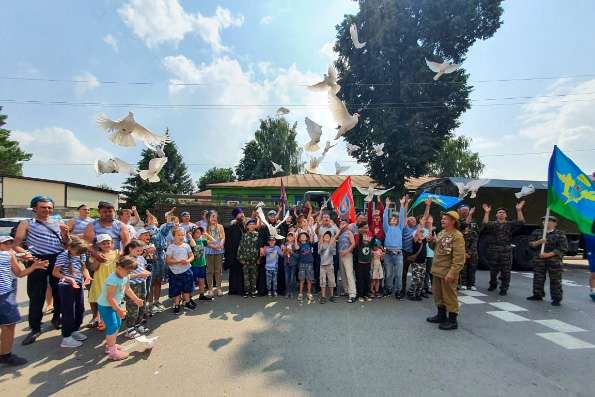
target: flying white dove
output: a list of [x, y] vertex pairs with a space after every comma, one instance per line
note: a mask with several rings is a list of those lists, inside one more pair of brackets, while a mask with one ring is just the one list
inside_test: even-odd
[[383, 143], [379, 144], [376, 144], [372, 145], [376, 155], [378, 156], [382, 156], [384, 155], [384, 151], [383, 151], [385, 144]]
[[391, 187], [390, 189], [381, 190], [377, 189], [372, 185], [371, 185], [367, 188], [361, 188], [356, 186], [356, 188], [361, 194], [366, 196], [364, 199], [365, 202], [369, 202], [374, 200], [374, 196], [380, 196], [386, 193], [394, 188], [395, 187]]
[[449, 74], [457, 70], [461, 66], [458, 64], [452, 64], [445, 61], [442, 63], [433, 62], [425, 59], [426, 63], [430, 70], [436, 73], [432, 80], [437, 80], [444, 74]]
[[325, 156], [320, 156], [318, 157], [311, 157], [308, 163], [306, 164], [305, 169], [308, 173], [317, 173], [317, 169], [322, 161], [324, 157]]
[[534, 193], [535, 191], [535, 187], [531, 184], [527, 186], [522, 186], [521, 190], [520, 191], [515, 193], [515, 197], [518, 199], [522, 198]]
[[360, 149], [360, 147], [359, 146], [347, 143], [346, 142], [346, 146], [347, 152], [349, 156], [353, 156], [354, 152]]
[[351, 39], [355, 48], [359, 49], [363, 48], [366, 44], [366, 42], [360, 43], [359, 41], [357, 28], [354, 22], [350, 26], [350, 33]]
[[334, 119], [338, 125], [337, 132], [335, 140], [337, 140], [346, 133], [352, 129], [356, 126], [359, 120], [359, 113], [354, 113], [353, 115], [349, 114], [344, 102], [341, 101], [336, 95], [329, 91], [328, 95], [329, 101], [329, 109], [331, 112]]
[[477, 193], [479, 189], [489, 183], [491, 179], [478, 179], [476, 180], [471, 180], [465, 184], [461, 182], [454, 183], [458, 187], [459, 195], [460, 200], [464, 198], [469, 194], [471, 199], [476, 198]]
[[322, 153], [322, 156], [325, 156], [329, 151], [329, 150], [335, 146], [337, 144], [331, 145], [330, 141], [327, 141], [324, 149]]
[[158, 157], [150, 160], [149, 165], [147, 170], [140, 170], [139, 175], [143, 180], [147, 180], [148, 182], [155, 183], [160, 181], [159, 173], [167, 162], [168, 161], [167, 157]]
[[119, 121], [114, 121], [102, 114], [98, 115], [96, 120], [99, 126], [110, 133], [109, 139], [115, 144], [126, 147], [132, 147], [136, 145], [134, 138], [157, 145], [171, 140], [166, 136], [155, 134], [136, 122], [133, 113], [130, 111], [126, 117]]
[[272, 161], [271, 162], [274, 168], [273, 173], [273, 174], [282, 173], [284, 172], [283, 167], [280, 165]]
[[322, 133], [322, 126], [313, 121], [306, 116], [305, 122], [308, 134], [311, 140], [304, 145], [304, 149], [309, 152], [314, 152], [319, 150], [319, 144]]
[[133, 175], [137, 173], [135, 169], [130, 165], [124, 161], [116, 157], [105, 160], [97, 160], [95, 164], [95, 169], [98, 175], [110, 173], [120, 173]]
[[142, 335], [140, 336], [135, 338], [135, 341], [145, 344], [146, 349], [152, 349], [154, 346], [156, 341], [159, 337], [160, 336], [148, 337], [146, 335]]
[[282, 116], [290, 113], [290, 110], [288, 108], [284, 107], [279, 107], [276, 112], [277, 117], [281, 117]]
[[351, 167], [348, 166], [341, 166], [339, 162], [335, 162], [336, 175], [339, 175], [346, 171]]
[[152, 151], [159, 157], [166, 157], [164, 150], [164, 148], [167, 143], [168, 142], [163, 142], [160, 144], [156, 145], [153, 143], [151, 143], [144, 141], [145, 146]]
[[276, 239], [281, 240], [285, 238], [285, 237], [279, 234], [279, 228], [282, 224], [286, 222], [289, 217], [289, 211], [287, 211], [284, 218], [275, 226], [270, 225], [262, 209], [265, 203], [259, 202], [257, 206], [256, 212], [262, 224], [263, 224], [268, 228], [270, 236], [272, 236]]
[[337, 74], [336, 70], [332, 64], [330, 64], [327, 71], [327, 74], [324, 74], [324, 77], [322, 81], [307, 87], [312, 90], [319, 91], [324, 91], [329, 90], [329, 92], [338, 93], [341, 87], [341, 86], [337, 84]]

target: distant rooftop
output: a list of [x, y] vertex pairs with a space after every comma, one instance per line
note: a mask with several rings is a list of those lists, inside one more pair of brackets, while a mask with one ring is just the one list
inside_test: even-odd
[[[545, 190], [548, 188], [547, 181], [521, 180], [492, 179], [488, 178], [480, 178], [483, 179], [490, 179], [489, 183], [483, 186], [489, 188], [499, 188], [520, 189], [524, 186], [530, 185], [534, 186], [536, 190]], [[436, 183], [440, 183], [446, 180], [450, 180], [454, 184], [459, 182], [466, 183], [474, 178], [451, 177], [446, 178], [441, 178], [434, 181]]]

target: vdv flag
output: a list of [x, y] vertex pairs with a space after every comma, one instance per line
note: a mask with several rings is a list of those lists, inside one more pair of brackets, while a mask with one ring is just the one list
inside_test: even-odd
[[355, 207], [352, 190], [352, 183], [351, 178], [349, 175], [341, 184], [332, 194], [330, 197], [331, 202], [332, 202], [335, 209], [339, 218], [346, 219], [351, 223], [355, 222]]
[[548, 207], [560, 215], [576, 223], [579, 230], [584, 234], [594, 234], [593, 227], [595, 216], [595, 183], [584, 173], [579, 169], [577, 165], [555, 145], [550, 159], [548, 173]]
[[437, 204], [444, 209], [449, 209], [460, 203], [463, 200], [457, 197], [443, 195], [433, 194], [428, 192], [424, 192], [418, 196], [418, 197], [410, 208], [411, 210], [420, 204], [426, 201], [427, 198], [431, 198], [433, 203]]

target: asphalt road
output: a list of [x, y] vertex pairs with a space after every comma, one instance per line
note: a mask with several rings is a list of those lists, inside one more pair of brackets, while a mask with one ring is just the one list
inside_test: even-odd
[[[488, 273], [478, 272], [480, 297], [463, 298], [459, 331], [445, 332], [425, 322], [425, 317], [434, 313], [432, 301], [414, 302], [389, 299], [358, 304], [336, 303], [303, 305], [285, 299], [222, 297], [213, 302], [201, 304], [198, 310], [176, 317], [168, 312], [155, 316], [149, 324], [160, 338], [152, 351], [145, 351], [140, 343], [126, 342], [132, 356], [123, 362], [108, 362], [104, 356], [101, 332], [86, 330], [89, 340], [77, 351], [61, 349], [59, 331], [45, 332], [35, 345], [21, 347], [26, 323], [19, 324], [15, 352], [30, 359], [28, 366], [15, 370], [0, 369], [0, 396], [90, 395], [137, 396], [195, 395], [202, 396], [369, 396], [593, 396], [595, 392], [595, 305], [587, 295], [587, 271], [567, 270], [563, 306], [556, 308], [545, 302], [529, 302], [524, 299], [532, 291], [530, 274], [514, 273], [509, 295], [502, 300], [497, 294], [486, 292]], [[22, 298], [25, 290], [21, 281], [19, 294]]]

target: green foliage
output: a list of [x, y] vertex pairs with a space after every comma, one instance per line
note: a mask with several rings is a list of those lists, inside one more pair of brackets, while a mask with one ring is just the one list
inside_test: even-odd
[[[10, 140], [10, 130], [2, 128], [6, 123], [7, 116], [0, 113], [0, 175], [11, 176], [22, 176], [22, 162], [30, 160], [32, 155], [21, 150], [17, 141]], [[3, 109], [0, 106], [0, 111]]]
[[[164, 167], [159, 173], [160, 181], [156, 183], [152, 183], [142, 180], [138, 174], [127, 179], [122, 187], [122, 193], [125, 197], [127, 207], [135, 205], [141, 214], [147, 209], [153, 209], [156, 203], [167, 203], [173, 201], [167, 196], [172, 195], [192, 194], [194, 190], [194, 185], [175, 143], [173, 141], [165, 145], [164, 151], [168, 160]], [[148, 169], [149, 161], [157, 155], [149, 149], [144, 149], [141, 154], [141, 158], [138, 163], [138, 170]]]
[[[239, 180], [245, 180], [267, 178], [274, 176], [282, 176], [292, 174], [296, 174], [300, 172], [300, 163], [302, 151], [296, 140], [297, 132], [297, 123], [292, 126], [283, 118], [269, 118], [261, 120], [259, 128], [255, 132], [255, 137], [244, 146], [243, 151], [243, 156], [236, 168], [236, 174]], [[271, 162], [274, 162], [283, 166], [284, 172], [273, 175], [273, 166]]]
[[199, 179], [198, 183], [199, 191], [203, 191], [206, 190], [209, 184], [227, 182], [235, 181], [236, 179], [234, 172], [232, 168], [222, 168], [214, 167], [208, 170], [207, 170], [205, 174]]
[[450, 137], [445, 140], [437, 158], [429, 167], [431, 175], [439, 177], [457, 177], [476, 178], [480, 176], [484, 168], [484, 164], [480, 160], [479, 154], [470, 150], [471, 139], [463, 136], [457, 137]]
[[[476, 40], [490, 38], [501, 25], [500, 18], [502, 14], [501, 0], [451, 0], [447, 2], [432, 0], [400, 0], [366, 1], [361, 0], [358, 15], [347, 16], [337, 28], [337, 41], [334, 49], [340, 54], [336, 63], [342, 88], [338, 95], [346, 102], [350, 112], [360, 112], [360, 123], [344, 137], [348, 142], [362, 147], [354, 154], [358, 162], [366, 164], [368, 174], [384, 186], [396, 186], [397, 190], [403, 190], [405, 178], [426, 175], [441, 149], [444, 141], [459, 124], [460, 115], [470, 107], [469, 97], [472, 87], [467, 83], [468, 75], [461, 69], [436, 81], [432, 80], [434, 73], [429, 70], [424, 59], [439, 61], [464, 62], [467, 51]], [[368, 43], [360, 50], [353, 47], [349, 34], [349, 27], [352, 22], [357, 23], [360, 41]], [[372, 144], [384, 143], [387, 156], [379, 157], [374, 154]]]
[[114, 190], [110, 185], [103, 183], [96, 185], [97, 188], [110, 190]]

